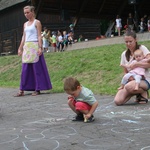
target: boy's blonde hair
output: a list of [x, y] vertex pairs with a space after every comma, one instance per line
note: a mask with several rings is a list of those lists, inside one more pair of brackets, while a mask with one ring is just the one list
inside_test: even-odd
[[70, 77], [66, 78], [65, 77], [64, 84], [64, 91], [76, 91], [78, 86], [80, 86], [80, 83], [76, 78]]

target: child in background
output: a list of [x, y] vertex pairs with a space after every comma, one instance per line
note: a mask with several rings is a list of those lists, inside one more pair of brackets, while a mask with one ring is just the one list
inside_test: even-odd
[[[136, 68], [135, 68], [131, 70], [126, 74], [125, 74], [123, 78], [122, 77], [121, 85], [118, 89], [118, 90], [123, 89], [125, 85], [129, 80], [130, 77], [133, 77], [135, 80], [136, 81], [135, 90], [138, 90], [139, 88], [139, 84], [142, 78], [143, 80], [145, 77], [145, 68], [142, 68], [138, 67]], [[142, 50], [139, 49], [134, 52], [134, 56], [135, 60], [134, 59], [132, 63], [131, 64], [131, 65], [135, 63], [136, 62], [149, 62], [150, 60], [146, 58], [147, 59], [144, 59], [144, 55], [142, 51]], [[126, 65], [121, 67], [125, 67], [126, 69], [130, 69], [130, 65]], [[149, 57], [149, 54], [146, 56]]]
[[63, 31], [63, 42], [64, 46], [63, 51], [67, 49], [68, 43], [68, 35], [66, 31]]
[[50, 37], [51, 44], [53, 48], [53, 52], [56, 52], [56, 32], [53, 31], [52, 33], [52, 37]]
[[62, 52], [64, 47], [63, 40], [63, 35], [61, 30], [58, 30], [57, 35], [57, 39], [56, 37], [57, 43], [57, 48], [59, 52]]
[[74, 43], [73, 36], [73, 34], [71, 30], [68, 34], [68, 44], [71, 45]]
[[70, 24], [69, 26], [70, 30], [68, 31], [73, 33], [74, 36], [74, 26], [75, 28], [74, 24]]
[[96, 100], [92, 91], [85, 87], [81, 85], [79, 81], [76, 79], [72, 77], [69, 77], [65, 79], [64, 84], [64, 90], [68, 95], [69, 93], [68, 100], [68, 104], [71, 109], [77, 114], [73, 120], [71, 121], [80, 121], [89, 122], [87, 123], [92, 122], [94, 121], [94, 117], [93, 114], [96, 109], [98, 105], [98, 101]]
[[145, 29], [145, 25], [146, 26], [144, 22], [144, 18], [141, 18], [140, 25], [139, 24], [140, 29], [139, 33], [143, 33]]
[[83, 40], [83, 36], [81, 35], [79, 35], [78, 42], [81, 42]]
[[42, 34], [43, 46], [44, 52], [47, 52], [49, 45], [49, 39], [48, 41], [49, 37], [48, 38], [49, 35], [48, 30], [45, 26], [44, 29], [44, 30]]

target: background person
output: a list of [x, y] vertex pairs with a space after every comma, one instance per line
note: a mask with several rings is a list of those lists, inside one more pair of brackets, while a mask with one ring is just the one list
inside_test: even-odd
[[64, 39], [63, 38], [62, 31], [60, 30], [58, 30], [57, 35], [57, 48], [59, 52], [62, 52], [64, 47], [64, 42], [63, 44]]
[[145, 14], [143, 17], [143, 21], [145, 25], [145, 27], [144, 31], [148, 31], [147, 24], [148, 20], [148, 16]]
[[63, 46], [64, 44], [63, 51], [65, 51], [67, 49], [68, 45], [68, 36], [67, 31], [63, 31]]
[[129, 15], [127, 19], [127, 25], [129, 30], [133, 31], [134, 30], [134, 26], [135, 22], [133, 17], [131, 13], [129, 13]]
[[121, 34], [121, 30], [122, 26], [121, 19], [119, 15], [117, 15], [116, 18], [116, 26], [118, 34], [119, 37]]
[[144, 32], [147, 25], [147, 24], [144, 23], [144, 18], [141, 18], [141, 20], [139, 26], [140, 30], [139, 33], [143, 33]]
[[147, 24], [148, 32], [150, 32], [150, 15], [148, 18]]
[[84, 41], [83, 40], [83, 36], [81, 35], [79, 35], [78, 42]]
[[56, 52], [57, 51], [56, 46], [57, 41], [56, 36], [56, 32], [54, 31], [52, 31], [52, 37], [50, 37], [51, 45], [53, 49], [53, 52]]
[[[35, 19], [34, 7], [32, 6], [27, 6], [23, 8], [24, 14], [28, 21], [24, 23], [22, 40], [18, 49], [18, 54], [20, 57], [25, 50], [25, 45], [29, 51], [31, 51], [36, 48], [37, 48], [37, 52], [39, 56], [39, 61], [38, 61], [35, 63], [22, 63], [22, 68], [20, 86], [20, 92], [13, 96], [19, 97], [20, 96], [24, 96], [24, 91], [35, 91], [31, 94], [34, 96], [39, 95], [41, 90], [47, 90], [52, 89], [52, 85], [51, 84], [50, 79], [46, 65], [44, 57], [42, 52], [42, 48], [41, 29], [41, 23], [39, 20]], [[29, 48], [26, 46], [27, 44], [32, 47]]]
[[50, 31], [47, 31], [49, 30], [45, 27], [44, 26], [44, 30], [42, 34], [43, 46], [44, 52], [47, 52], [48, 51], [49, 43]]
[[[139, 88], [138, 90], [135, 90], [135, 80], [133, 80], [129, 82], [125, 85], [123, 89], [118, 90], [118, 91], [114, 99], [115, 104], [118, 105], [122, 105], [129, 101], [132, 96], [137, 95], [137, 99], [139, 103], [146, 103], [148, 98], [148, 94], [147, 91], [149, 90], [150, 86], [149, 81], [150, 83], [150, 76], [148, 67], [149, 69], [150, 67], [150, 63], [144, 62], [146, 63], [140, 62], [138, 62], [131, 65], [131, 69], [138, 67], [141, 67], [146, 69], [145, 74], [145, 79], [140, 81]], [[134, 55], [133, 55], [135, 50], [138, 49], [142, 50], [142, 51], [145, 57], [147, 55], [150, 53], [148, 49], [143, 45], [138, 45], [137, 42], [136, 33], [132, 31], [127, 31], [129, 32], [126, 32], [124, 39], [127, 49], [127, 50], [124, 51], [121, 56], [121, 60], [120, 65], [126, 65], [126, 64], [130, 65], [134, 59]], [[129, 72], [129, 70], [125, 68], [124, 67], [124, 72], [125, 74]]]

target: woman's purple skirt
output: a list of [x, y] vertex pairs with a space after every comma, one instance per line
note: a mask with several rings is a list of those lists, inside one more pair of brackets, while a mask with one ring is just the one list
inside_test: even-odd
[[27, 91], [36, 91], [47, 90], [52, 89], [52, 86], [48, 72], [46, 64], [43, 53], [39, 58], [39, 61], [36, 63], [23, 63], [22, 66], [21, 80], [20, 85], [20, 90]]

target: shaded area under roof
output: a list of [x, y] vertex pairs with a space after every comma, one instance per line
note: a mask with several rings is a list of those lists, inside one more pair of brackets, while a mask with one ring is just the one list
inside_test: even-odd
[[[88, 18], [103, 19], [113, 19], [115, 18], [117, 14], [121, 16], [121, 18], [125, 18], [127, 17], [129, 12], [133, 13], [134, 15], [135, 11], [135, 6], [139, 16], [143, 16], [145, 14], [149, 15], [149, 12], [150, 0], [102, 0], [0, 0], [0, 11], [16, 5], [20, 3], [27, 2], [31, 2], [31, 4], [35, 6], [37, 11], [37, 15], [41, 13], [51, 14], [55, 14], [59, 15], [63, 12], [72, 16], [80, 18], [80, 17], [84, 18], [84, 17]], [[129, 3], [133, 1], [138, 2], [134, 5]]]
[[85, 17], [89, 18], [102, 19], [111, 19], [116, 17], [116, 15], [120, 15], [122, 19], [124, 16], [125, 18], [129, 15], [127, 14], [130, 13], [134, 14], [135, 12], [135, 7], [138, 14], [139, 16], [143, 16], [145, 14], [149, 15], [149, 12], [150, 0], [134, 0], [137, 3], [131, 3], [133, 0], [89, 0], [33, 0], [34, 4], [38, 9], [38, 13], [43, 13], [56, 14], [60, 14], [60, 12], [64, 11], [70, 15], [71, 16]]
[[0, 11], [6, 9], [6, 8], [11, 7], [18, 4], [29, 0], [0, 0]]

